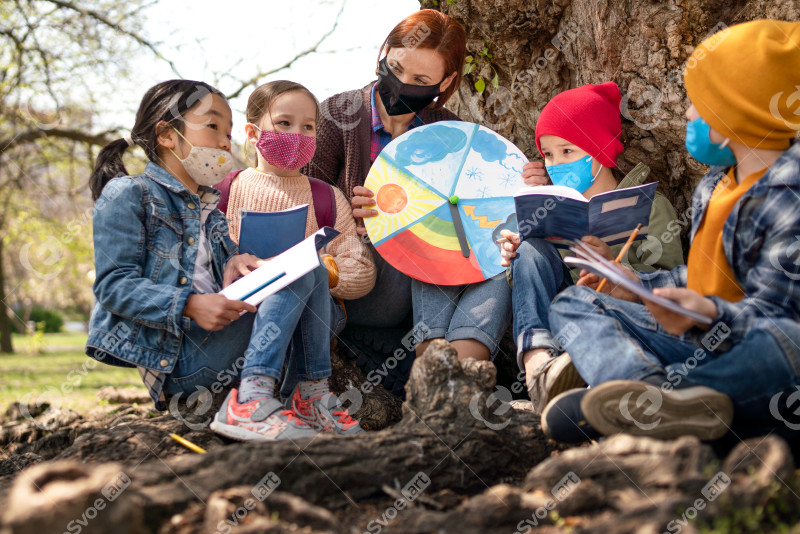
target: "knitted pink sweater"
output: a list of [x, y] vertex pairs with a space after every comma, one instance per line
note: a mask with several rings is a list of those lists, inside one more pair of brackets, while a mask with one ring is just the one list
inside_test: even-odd
[[[242, 209], [253, 211], [269, 212], [280, 211], [304, 204], [309, 204], [305, 235], [308, 236], [319, 230], [316, 221], [310, 184], [307, 177], [279, 177], [271, 173], [264, 173], [254, 168], [247, 168], [231, 184], [229, 202], [227, 212], [230, 219], [229, 225], [231, 238], [238, 244], [241, 219], [240, 214]], [[372, 255], [356, 231], [356, 226], [349, 203], [340, 190], [334, 188], [337, 215], [334, 226], [341, 234], [328, 245], [327, 250], [334, 258], [339, 269], [339, 281], [337, 286], [331, 289], [331, 294], [337, 298], [352, 300], [366, 295], [374, 286], [376, 273]]]

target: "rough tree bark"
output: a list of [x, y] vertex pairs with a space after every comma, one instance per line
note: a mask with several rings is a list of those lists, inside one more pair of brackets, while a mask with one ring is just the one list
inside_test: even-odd
[[[622, 88], [623, 140], [625, 150], [618, 162], [621, 171], [626, 172], [642, 160], [652, 168], [651, 178], [660, 182], [659, 188], [674, 203], [679, 219], [690, 205], [692, 189], [707, 168], [689, 157], [684, 147], [686, 97], [681, 71], [692, 50], [709, 33], [740, 22], [762, 18], [800, 20], [800, 0], [735, 0], [724, 2], [709, 0], [667, 0], [643, 2], [606, 0], [463, 0], [453, 2], [421, 0], [422, 8], [437, 8], [461, 22], [468, 32], [468, 54], [480, 59], [480, 52], [486, 45], [493, 59], [490, 66], [483, 58], [473, 73], [467, 76], [447, 106], [464, 119], [482, 123], [494, 128], [514, 142], [532, 159], [539, 158], [534, 139], [535, 124], [541, 109], [556, 93], [588, 83], [616, 82]], [[480, 96], [472, 85], [482, 76], [487, 83], [486, 91]], [[496, 70], [500, 87], [494, 89], [489, 82]]]
[[[498, 410], [490, 397], [495, 385], [495, 369], [491, 363], [472, 361], [460, 364], [454, 349], [443, 341], [432, 343], [424, 355], [415, 361], [400, 422], [390, 429], [350, 437], [325, 435], [293, 442], [251, 443], [226, 446], [216, 437], [212, 442], [189, 437], [209, 449], [207, 455], [188, 454], [167, 458], [175, 449], [167, 434], [180, 431], [183, 422], [167, 416], [153, 421], [127, 418], [81, 437], [51, 461], [30, 468], [29, 476], [17, 477], [9, 497], [10, 506], [0, 518], [0, 533], [3, 525], [16, 534], [38, 531], [47, 533], [65, 525], [115, 473], [122, 471], [131, 486], [113, 504], [111, 517], [125, 517], [133, 525], [128, 532], [154, 531], [197, 500], [205, 503], [214, 492], [242, 486], [252, 487], [271, 472], [280, 479], [280, 488], [313, 504], [337, 509], [381, 497], [393, 481], [404, 485], [422, 473], [430, 487], [428, 493], [446, 490], [470, 495], [504, 480], [522, 480], [529, 468], [543, 460], [557, 447], [545, 439], [538, 426], [538, 418], [529, 413], [507, 409]], [[108, 524], [99, 522], [93, 526], [100, 532]], [[210, 434], [203, 424], [197, 433]], [[98, 465], [76, 463], [103, 460]], [[48, 504], [48, 513], [42, 513], [41, 506]]]

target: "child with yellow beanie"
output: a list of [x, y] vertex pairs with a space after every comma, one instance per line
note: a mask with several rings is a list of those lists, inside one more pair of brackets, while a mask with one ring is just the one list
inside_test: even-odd
[[595, 291], [599, 277], [584, 273], [582, 286], [570, 287], [554, 299], [549, 317], [554, 332], [569, 326], [580, 332], [565, 345], [576, 368], [591, 387], [564, 392], [549, 404], [541, 417], [546, 433], [559, 441], [576, 442], [621, 432], [667, 439], [688, 433], [705, 440], [719, 439], [733, 426], [737, 437], [774, 432], [790, 437], [798, 433], [798, 421], [784, 420], [800, 380], [800, 143], [795, 142], [800, 126], [800, 31], [800, 23], [762, 20], [733, 26], [699, 44], [687, 63], [684, 78], [691, 105], [687, 111], [686, 148], [695, 159], [712, 166], [695, 190], [693, 204], [692, 243], [687, 264], [668, 271], [626, 273], [656, 293], [710, 318], [710, 327], [646, 301], [643, 305], [631, 294], [608, 284], [602, 294]]

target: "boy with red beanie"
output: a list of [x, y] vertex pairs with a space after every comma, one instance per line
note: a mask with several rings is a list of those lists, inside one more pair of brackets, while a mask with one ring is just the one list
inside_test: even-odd
[[[559, 93], [543, 108], [536, 126], [535, 139], [553, 184], [574, 188], [588, 199], [599, 193], [641, 185], [651, 170], [641, 162], [619, 182], [612, 171], [623, 148], [621, 141], [620, 89], [613, 81], [597, 85], [587, 85]], [[512, 300], [514, 311], [513, 322], [518, 364], [526, 373], [528, 388], [535, 412], [539, 413], [550, 398], [567, 389], [584, 383], [566, 355], [558, 358], [565, 340], [572, 335], [569, 331], [551, 330], [548, 318], [550, 303], [558, 292], [578, 281], [580, 269], [569, 270], [561, 259], [568, 251], [560, 251], [546, 240], [531, 238], [521, 244], [517, 234], [507, 232], [502, 235], [509, 240], [503, 247], [504, 263], [509, 266], [509, 278], [513, 281]], [[638, 270], [670, 269], [684, 262], [679, 239], [674, 239], [666, 243], [655, 242], [646, 246], [632, 247], [623, 261]], [[649, 235], [659, 236], [666, 232], [668, 223], [677, 218], [673, 207], [663, 195], [656, 193], [650, 214]], [[582, 241], [609, 259], [615, 259], [623, 245], [610, 247], [597, 237], [587, 235]], [[526, 181], [531, 185], [541, 185], [547, 182], [543, 179], [530, 179], [530, 172]]]
[[666, 271], [648, 273], [622, 270], [657, 294], [709, 318], [707, 325], [649, 302], [642, 303], [633, 295], [611, 286], [603, 293], [595, 292], [598, 276], [585, 274], [581, 287], [570, 287], [553, 300], [550, 313], [550, 325], [556, 331], [569, 325], [581, 333], [565, 343], [573, 363], [592, 388], [567, 391], [552, 401], [541, 416], [546, 433], [560, 441], [579, 441], [620, 432], [670, 439], [687, 433], [708, 440], [720, 438], [733, 426], [736, 438], [775, 432], [791, 439], [800, 429], [792, 404], [800, 383], [800, 143], [795, 142], [800, 126], [800, 70], [790, 66], [800, 64], [800, 23], [763, 20], [732, 26], [700, 43], [688, 61], [683, 75], [689, 99], [686, 147], [694, 158], [712, 167], [694, 190], [692, 240], [687, 265]]

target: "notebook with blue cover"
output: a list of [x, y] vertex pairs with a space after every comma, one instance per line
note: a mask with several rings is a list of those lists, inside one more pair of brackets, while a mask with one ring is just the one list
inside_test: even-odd
[[271, 258], [280, 254], [304, 240], [308, 210], [308, 203], [285, 210], [276, 212], [261, 212], [242, 210], [239, 241], [239, 252], [252, 254], [263, 259]]
[[598, 237], [610, 245], [624, 243], [639, 223], [643, 225], [636, 239], [646, 239], [651, 209], [658, 182], [654, 182], [634, 187], [614, 190], [595, 195], [589, 200], [572, 188], [554, 185], [526, 187], [515, 193], [517, 219], [521, 240], [530, 237], [547, 239], [560, 247], [568, 247], [570, 243], [589, 235]]

